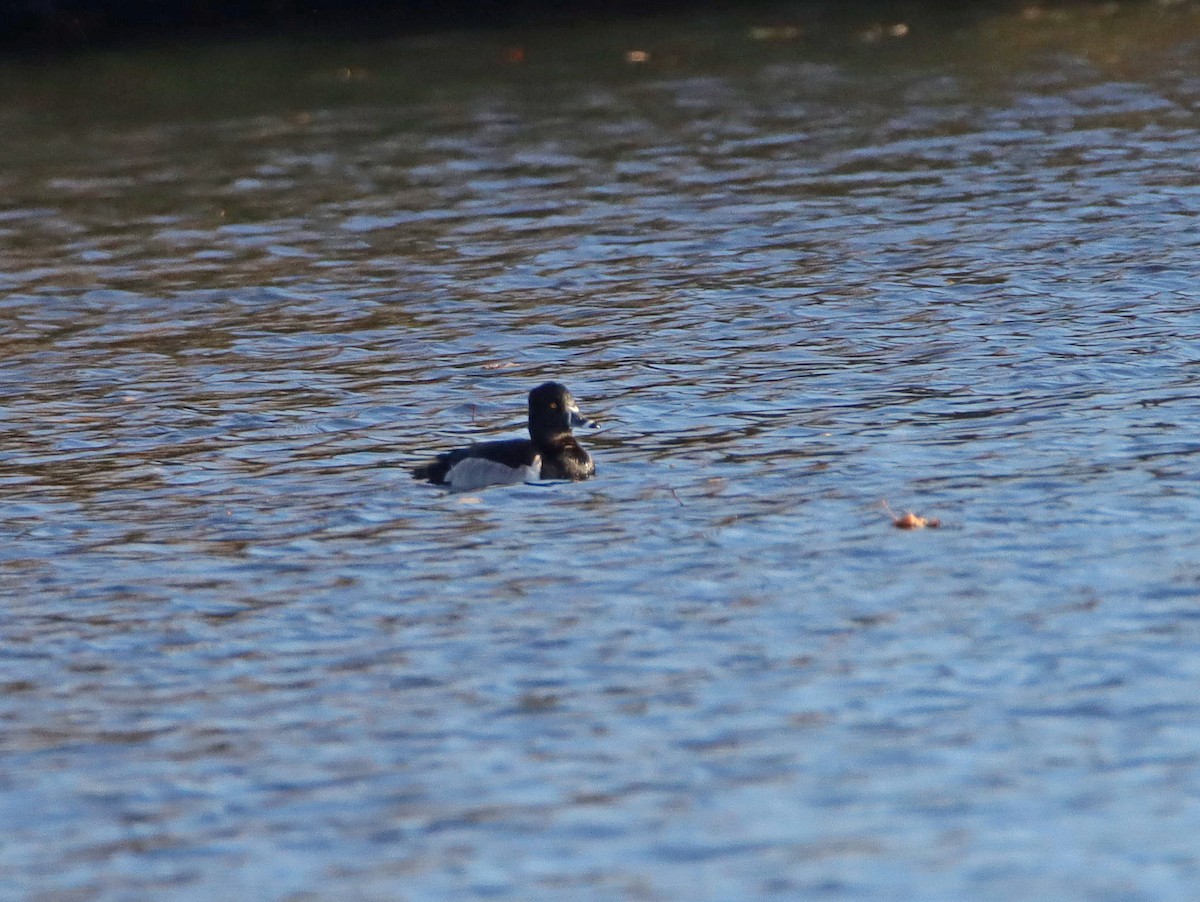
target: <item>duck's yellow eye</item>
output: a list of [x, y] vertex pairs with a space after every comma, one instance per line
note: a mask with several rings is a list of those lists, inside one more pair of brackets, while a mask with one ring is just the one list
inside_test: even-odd
[[558, 409], [558, 405], [557, 402], [551, 402], [549, 406], [550, 406], [550, 409]]

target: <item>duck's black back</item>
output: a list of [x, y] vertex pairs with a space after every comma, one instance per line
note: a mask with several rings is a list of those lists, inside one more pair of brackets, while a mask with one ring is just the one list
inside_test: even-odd
[[414, 478], [428, 481], [434, 484], [445, 484], [445, 478], [450, 469], [467, 458], [482, 458], [515, 469], [531, 466], [536, 456], [533, 444], [529, 439], [511, 439], [484, 442], [438, 454], [434, 460], [426, 464], [415, 467], [412, 471]]

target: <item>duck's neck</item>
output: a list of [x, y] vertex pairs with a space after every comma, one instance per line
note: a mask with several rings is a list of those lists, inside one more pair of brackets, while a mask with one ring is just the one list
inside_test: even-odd
[[561, 431], [550, 433], [535, 433], [531, 430], [530, 434], [531, 440], [535, 448], [539, 451], [545, 451], [553, 448], [572, 438], [572, 434], [570, 430]]

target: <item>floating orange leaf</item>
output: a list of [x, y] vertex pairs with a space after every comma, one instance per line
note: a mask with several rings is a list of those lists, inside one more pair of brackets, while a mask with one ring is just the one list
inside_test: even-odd
[[911, 512], [905, 512], [904, 514], [893, 519], [893, 524], [896, 528], [903, 529], [912, 529], [935, 528], [940, 526], [940, 520], [936, 518], [928, 518], [919, 516]]
[[894, 512], [885, 499], [881, 504], [892, 519], [892, 524], [895, 528], [909, 530], [915, 529], [936, 528], [940, 526], [940, 519], [923, 517], [908, 510], [899, 516]]

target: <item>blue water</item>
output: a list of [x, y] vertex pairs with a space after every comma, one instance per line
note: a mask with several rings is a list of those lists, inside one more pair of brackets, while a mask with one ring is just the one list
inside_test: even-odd
[[[1197, 148], [1200, 144], [1200, 18], [1191, 5], [1082, 5], [1052, 14], [923, 12], [915, 20], [823, 19], [801, 7], [568, 28], [297, 46], [254, 44], [2, 64], [0, 165], [0, 476], [4, 515], [0, 555], [0, 899], [545, 899], [1192, 899], [1200, 874], [1200, 562], [1197, 558], [1200, 338]], [[445, 447], [521, 432], [528, 388], [558, 378], [606, 429], [582, 437], [598, 461], [595, 481], [449, 495], [412, 481], [404, 468]], [[887, 508], [939, 518], [939, 529], [897, 531]], [[228, 92], [188, 91], [208, 71]]]

